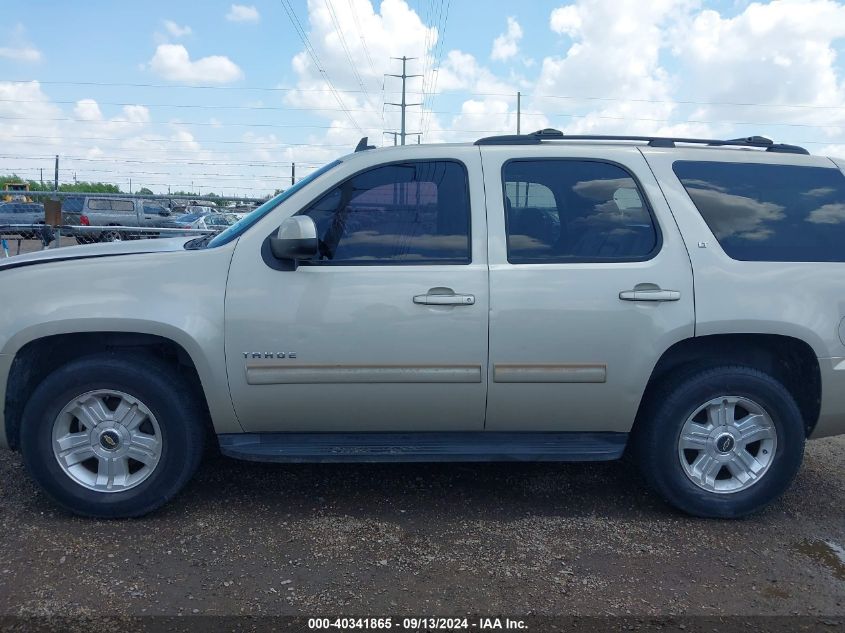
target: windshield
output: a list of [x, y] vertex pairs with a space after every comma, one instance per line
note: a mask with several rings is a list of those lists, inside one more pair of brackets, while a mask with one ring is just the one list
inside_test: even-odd
[[208, 243], [207, 247], [212, 248], [220, 246], [230, 242], [238, 237], [282, 203], [306, 185], [338, 165], [342, 161], [336, 160], [313, 172], [284, 191], [269, 200], [217, 235]]
[[191, 213], [185, 214], [177, 217], [174, 221], [183, 222], [192, 222], [202, 216], [204, 214], [198, 213]]

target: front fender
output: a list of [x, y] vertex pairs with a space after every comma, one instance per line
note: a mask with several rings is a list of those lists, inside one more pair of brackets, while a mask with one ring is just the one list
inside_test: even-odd
[[[225, 364], [224, 339], [224, 295], [233, 246], [207, 250], [148, 253], [42, 263], [0, 272], [0, 382], [0, 390], [5, 391], [12, 360], [25, 345], [41, 338], [64, 334], [111, 332], [147, 334], [169, 339], [184, 349], [195, 365], [216, 432], [242, 432], [230, 400]], [[74, 247], [65, 249], [71, 254]]]

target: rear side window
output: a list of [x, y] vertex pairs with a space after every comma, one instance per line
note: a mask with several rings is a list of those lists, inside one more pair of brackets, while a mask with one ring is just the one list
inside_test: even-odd
[[111, 210], [111, 200], [89, 199], [87, 205], [89, 210], [104, 211]]
[[466, 169], [456, 161], [415, 161], [381, 166], [361, 173], [343, 182], [302, 212], [313, 219], [316, 224], [322, 263], [345, 264], [468, 264], [470, 260], [470, 209]]
[[126, 212], [134, 212], [134, 203], [130, 200], [93, 199], [88, 199], [88, 207], [90, 210], [103, 211]]
[[673, 168], [696, 207], [728, 256], [737, 260], [750, 261], [845, 262], [845, 177], [837, 168], [697, 161], [676, 161]]
[[567, 263], [605, 261], [639, 261], [650, 258], [659, 246], [659, 234], [644, 198], [634, 178], [620, 166], [606, 162], [563, 159], [515, 160], [505, 164], [503, 171], [508, 257], [509, 263]]

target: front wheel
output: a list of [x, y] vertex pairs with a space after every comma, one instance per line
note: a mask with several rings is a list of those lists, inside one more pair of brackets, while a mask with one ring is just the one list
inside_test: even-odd
[[805, 441], [805, 431], [802, 416], [792, 396], [783, 385], [771, 376], [754, 368], [735, 366], [710, 368], [681, 375], [653, 392], [642, 410], [633, 441], [638, 463], [647, 481], [672, 505], [691, 514], [704, 517], [733, 518], [751, 514], [778, 498], [788, 487], [800, 467]]
[[25, 407], [21, 432], [21, 449], [26, 467], [38, 484], [60, 505], [77, 514], [99, 517], [127, 517], [143, 515], [163, 505], [185, 485], [196, 469], [203, 449], [203, 417], [187, 382], [172, 368], [152, 357], [108, 353], [89, 356], [64, 365], [48, 376], [33, 393]]

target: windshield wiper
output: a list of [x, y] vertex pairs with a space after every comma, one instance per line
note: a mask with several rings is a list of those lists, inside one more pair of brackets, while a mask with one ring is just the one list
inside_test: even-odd
[[189, 241], [184, 244], [184, 248], [187, 250], [195, 250], [205, 248], [208, 244], [217, 234], [210, 233], [196, 238]]

